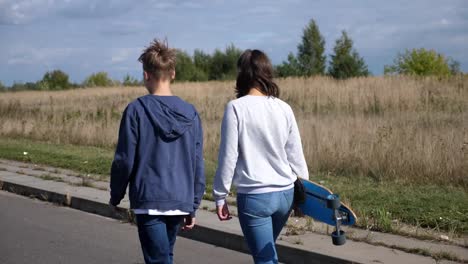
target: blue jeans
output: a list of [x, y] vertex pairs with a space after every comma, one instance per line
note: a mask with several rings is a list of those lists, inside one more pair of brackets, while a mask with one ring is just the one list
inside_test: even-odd
[[278, 258], [275, 245], [275, 242], [286, 222], [290, 214], [292, 207], [294, 192], [294, 188], [288, 190], [268, 193], [256, 194], [237, 194], [238, 215], [241, 227], [251, 253], [256, 264], [278, 263]]
[[162, 216], [142, 214], [135, 214], [141, 246], [146, 264], [173, 264], [173, 250], [175, 243], [177, 234], [183, 220], [183, 216]]

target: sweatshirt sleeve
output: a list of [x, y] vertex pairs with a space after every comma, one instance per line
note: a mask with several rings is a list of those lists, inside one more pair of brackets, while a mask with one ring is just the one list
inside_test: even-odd
[[296, 175], [301, 178], [305, 179], [309, 179], [309, 175], [307, 166], [304, 155], [301, 141], [300, 134], [296, 120], [293, 112], [291, 108], [290, 115], [290, 127], [289, 136], [285, 148], [287, 154], [287, 158], [291, 168]]
[[238, 119], [233, 105], [230, 102], [226, 107], [221, 128], [221, 140], [218, 158], [218, 166], [214, 180], [213, 195], [218, 206], [223, 205], [226, 197], [229, 193], [238, 157]]
[[196, 151], [195, 171], [194, 202], [194, 209], [191, 215], [194, 216], [199, 207], [201, 201], [205, 191], [205, 172], [203, 154], [203, 132], [201, 120], [199, 116], [197, 116], [197, 127], [196, 144], [196, 148], [195, 153]]
[[110, 182], [111, 195], [110, 202], [113, 205], [118, 205], [125, 195], [126, 190], [134, 165], [136, 151], [138, 139], [138, 129], [135, 110], [129, 105], [124, 112], [121, 120], [117, 146], [114, 159], [112, 163]]

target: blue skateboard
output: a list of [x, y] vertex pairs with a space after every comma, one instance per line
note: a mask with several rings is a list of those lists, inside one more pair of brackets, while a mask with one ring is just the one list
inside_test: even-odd
[[343, 245], [346, 241], [345, 232], [341, 229], [341, 225], [350, 226], [355, 224], [357, 218], [354, 212], [347, 206], [340, 202], [338, 195], [334, 194], [327, 188], [317, 183], [307, 180], [301, 179], [305, 189], [306, 197], [305, 203], [299, 206], [299, 207], [303, 214], [310, 216], [316, 220], [330, 225], [335, 226], [335, 230], [332, 234], [332, 241], [334, 245]]

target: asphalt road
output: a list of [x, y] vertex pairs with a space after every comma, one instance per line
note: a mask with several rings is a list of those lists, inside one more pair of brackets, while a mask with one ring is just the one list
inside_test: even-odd
[[[103, 264], [110, 263], [115, 264], [122, 263], [129, 264], [144, 263], [140, 250], [136, 227], [125, 223], [72, 209], [51, 204], [0, 191], [0, 264], [22, 264], [26, 263], [45, 264], [65, 263], [69, 264], [82, 263], [91, 264], [95, 263]], [[208, 264], [213, 263], [233, 264], [252, 263], [251, 256], [242, 253], [179, 237], [176, 244], [175, 257], [175, 263], [179, 264], [188, 263], [199, 263]]]

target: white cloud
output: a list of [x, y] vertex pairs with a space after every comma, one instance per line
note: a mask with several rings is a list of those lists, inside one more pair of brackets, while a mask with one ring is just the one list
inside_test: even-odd
[[276, 6], [272, 6], [269, 2], [268, 4], [261, 6], [263, 5], [256, 5], [250, 8], [246, 9], [246, 13], [252, 15], [272, 15], [279, 14], [281, 11], [280, 7]]
[[116, 17], [120, 15], [124, 14], [132, 10], [141, 3], [140, 1], [136, 2], [127, 0], [81, 0], [77, 1], [67, 1], [65, 4], [54, 7], [57, 9], [57, 13], [67, 18], [94, 18], [99, 19], [111, 17]]
[[159, 9], [166, 9], [175, 7], [175, 4], [170, 2], [156, 2], [153, 6], [154, 8]]
[[20, 48], [13, 53], [13, 54], [7, 61], [7, 65], [49, 65], [50, 62], [66, 58], [67, 57], [83, 49], [69, 48]]
[[14, 25], [27, 23], [36, 17], [46, 15], [50, 9], [49, 7], [51, 6], [56, 2], [53, 0], [21, 0], [17, 1], [13, 0], [4, 0], [0, 2], [0, 24], [12, 24]]
[[246, 44], [252, 45], [260, 42], [264, 42], [269, 40], [273, 40], [277, 35], [276, 33], [268, 31], [264, 31], [266, 32], [257, 32], [248, 34], [244, 34], [242, 35], [242, 39], [241, 41]]
[[126, 61], [130, 59], [132, 59], [136, 61], [138, 52], [141, 49], [135, 48], [117, 48], [112, 51], [111, 60], [112, 63], [115, 64]]
[[60, 14], [65, 17], [78, 18], [89, 18], [93, 17], [100, 18], [114, 16], [130, 11], [136, 6], [136, 2], [125, 0], [81, 0], [77, 1], [65, 0], [0, 0], [0, 24], [4, 24], [17, 25], [30, 23], [35, 20], [45, 18], [51, 15]]
[[440, 20], [440, 24], [443, 25], [449, 25], [450, 23], [450, 21], [444, 18]]
[[[112, 74], [119, 74], [122, 69], [139, 69], [137, 58], [142, 49], [154, 37], [168, 37], [170, 45], [191, 52], [197, 47], [209, 53], [218, 48], [222, 49], [231, 43], [240, 48], [259, 48], [265, 50], [276, 64], [284, 60], [289, 52], [295, 52], [305, 26], [311, 18], [316, 20], [326, 41], [326, 53], [330, 54], [335, 41], [339, 37], [341, 30], [346, 29], [353, 40], [356, 48], [369, 64], [369, 68], [376, 74], [380, 74], [384, 64], [391, 62], [396, 53], [407, 48], [427, 47], [435, 49], [460, 61], [464, 70], [468, 69], [468, 57], [465, 46], [468, 41], [468, 6], [465, 0], [452, 0], [444, 2], [440, 0], [363, 0], [359, 1], [339, 0], [274, 0], [138, 0], [0, 0], [0, 74], [6, 83], [23, 78], [33, 79], [41, 75], [50, 65], [69, 70], [70, 77], [80, 78], [92, 72], [104, 70]], [[23, 24], [20, 26], [1, 26], [1, 24]], [[28, 77], [24, 73], [29, 68]]]

